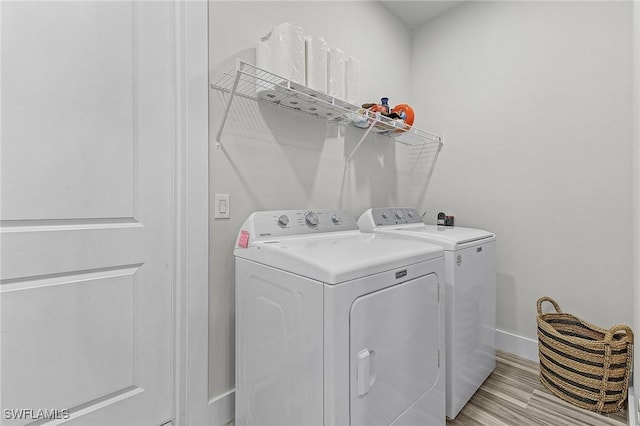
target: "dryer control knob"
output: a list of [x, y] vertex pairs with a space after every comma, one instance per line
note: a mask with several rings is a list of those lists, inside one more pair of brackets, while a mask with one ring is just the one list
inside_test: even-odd
[[305, 222], [307, 226], [312, 227], [312, 228], [317, 226], [319, 222], [318, 215], [313, 212], [309, 212], [305, 214]]
[[395, 217], [398, 219], [402, 219], [404, 218], [404, 214], [401, 209], [396, 209], [394, 212]]
[[385, 210], [386, 211], [382, 211], [381, 215], [383, 219], [387, 219], [389, 216], [388, 212]]
[[281, 215], [278, 219], [277, 224], [282, 228], [286, 227], [288, 225], [289, 221], [289, 220], [288, 216], [284, 215]]
[[333, 214], [331, 218], [332, 222], [337, 225], [338, 225], [343, 222], [342, 221], [342, 220], [337, 214]]

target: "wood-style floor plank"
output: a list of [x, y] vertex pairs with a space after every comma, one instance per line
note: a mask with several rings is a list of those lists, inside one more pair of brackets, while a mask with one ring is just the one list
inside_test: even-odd
[[[497, 367], [454, 420], [447, 419], [447, 426], [622, 426], [627, 425], [627, 411], [618, 413], [603, 415], [582, 409], [562, 400], [549, 392], [539, 381], [539, 364], [508, 353], [497, 351]], [[228, 426], [234, 426], [233, 420]]]
[[607, 415], [603, 415], [582, 409], [560, 399], [548, 391], [539, 381], [539, 367], [537, 363], [506, 353], [498, 351], [496, 368], [454, 420], [447, 419], [447, 426], [605, 426], [622, 426], [627, 424], [626, 411]]

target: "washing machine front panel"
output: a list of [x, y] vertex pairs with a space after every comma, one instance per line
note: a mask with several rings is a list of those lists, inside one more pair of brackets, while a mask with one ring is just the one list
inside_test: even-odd
[[236, 425], [288, 425], [292, 426], [318, 424], [323, 423], [323, 355], [323, 284], [266, 266], [242, 259], [236, 259], [236, 359], [241, 361], [236, 363]]
[[[398, 425], [444, 425], [445, 397], [445, 360], [441, 353], [439, 366], [436, 348], [444, 348], [444, 279], [445, 264], [443, 248], [381, 235], [368, 235], [342, 228], [352, 226], [351, 220], [333, 225], [328, 224], [334, 214], [322, 211], [289, 214], [286, 221], [279, 212], [254, 213], [242, 226], [234, 253], [236, 262], [236, 425]], [[352, 366], [352, 335], [354, 348], [365, 344], [374, 351], [374, 366], [379, 375], [366, 396], [353, 394], [350, 386], [357, 386], [357, 368]], [[305, 231], [297, 237], [288, 227], [292, 222]], [[371, 396], [378, 399], [372, 402], [352, 400], [353, 395], [358, 400]], [[436, 310], [425, 309], [425, 299], [428, 306], [435, 303]], [[363, 364], [360, 369], [362, 379], [365, 372]], [[319, 233], [314, 226], [327, 230]], [[364, 360], [361, 346], [357, 351]]]
[[[353, 304], [350, 311], [350, 377], [351, 425], [389, 425], [395, 422], [431, 389], [437, 381], [440, 374], [439, 357], [439, 345], [441, 329], [440, 318], [438, 277], [433, 273], [359, 297]], [[434, 398], [434, 404], [440, 403], [440, 398]], [[439, 411], [436, 405], [435, 412]]]
[[452, 252], [446, 252], [445, 259], [446, 266], [448, 327], [450, 327], [451, 337], [447, 342], [447, 352], [450, 357], [447, 392], [447, 416], [454, 418], [496, 366], [495, 353], [496, 271], [496, 241], [488, 243]]
[[417, 221], [409, 223], [400, 223], [390, 216], [384, 217], [379, 212], [401, 210], [406, 217], [410, 211], [414, 218], [417, 213], [415, 209], [396, 208], [370, 209], [361, 216], [357, 222], [361, 231], [388, 235], [422, 241], [426, 244], [435, 244], [445, 248], [446, 278], [446, 366], [447, 416], [453, 419], [495, 367], [495, 321], [496, 299], [496, 236], [490, 232], [470, 228], [426, 225]]

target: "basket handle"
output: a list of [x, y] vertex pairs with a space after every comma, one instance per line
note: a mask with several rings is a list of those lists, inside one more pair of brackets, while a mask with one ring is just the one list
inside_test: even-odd
[[628, 339], [629, 343], [633, 343], [633, 333], [630, 327], [623, 325], [617, 325], [609, 329], [605, 335], [604, 342], [606, 343], [610, 343], [615, 335], [621, 333], [625, 333]]
[[551, 303], [554, 307], [557, 313], [561, 313], [561, 310], [557, 302], [551, 298], [547, 296], [546, 296], [539, 298], [537, 301], [537, 309], [538, 315], [542, 315], [542, 303], [546, 301]]

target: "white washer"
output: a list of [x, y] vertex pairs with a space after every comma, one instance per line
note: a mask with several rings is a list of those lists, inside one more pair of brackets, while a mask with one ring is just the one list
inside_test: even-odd
[[241, 227], [234, 252], [236, 259], [236, 425], [445, 425], [444, 294], [444, 254], [441, 247], [382, 235], [360, 233], [353, 215], [331, 210], [299, 211], [298, 210], [254, 212]]
[[496, 238], [494, 234], [483, 230], [458, 227], [426, 225], [416, 210], [411, 208], [375, 208], [367, 211], [359, 218], [358, 225], [361, 231], [390, 235], [437, 244], [445, 249], [446, 308], [447, 312], [446, 319], [446, 371], [447, 384], [446, 413], [449, 418], [453, 419], [494, 369], [496, 365], [495, 354], [496, 269]]

